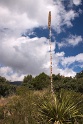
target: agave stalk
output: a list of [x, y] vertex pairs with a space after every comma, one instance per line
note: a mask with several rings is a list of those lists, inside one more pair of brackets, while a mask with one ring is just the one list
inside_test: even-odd
[[80, 110], [83, 109], [83, 100], [81, 96], [79, 94], [79, 97], [76, 96], [74, 92], [72, 96], [72, 92], [66, 91], [61, 91], [58, 98], [56, 95], [52, 97], [53, 98], [46, 100], [48, 99], [44, 100], [44, 101], [40, 106], [40, 113], [42, 114], [43, 118], [47, 120], [50, 124], [52, 123], [53, 124], [79, 124], [79, 123], [78, 120], [79, 122], [78, 118], [83, 118], [83, 112], [82, 114]]

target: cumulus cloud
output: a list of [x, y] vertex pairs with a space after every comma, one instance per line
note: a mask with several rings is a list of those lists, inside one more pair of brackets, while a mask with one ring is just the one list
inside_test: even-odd
[[[50, 63], [49, 61], [50, 59], [49, 54], [50, 56], [49, 49], [49, 44], [48, 39], [47, 39], [44, 37], [39, 38], [37, 37], [30, 39], [32, 38], [26, 37], [22, 37], [17, 39], [11, 38], [9, 42], [4, 41], [0, 47], [0, 59], [1, 57], [0, 63], [4, 65], [3, 67], [0, 67], [0, 75], [5, 76], [7, 79], [12, 80], [22, 80], [24, 76], [24, 75], [31, 74], [34, 76], [38, 75], [39, 73], [44, 72], [48, 74], [50, 73]], [[57, 65], [61, 62], [62, 62], [65, 55], [64, 51], [59, 53], [59, 52], [55, 54], [53, 51], [54, 51], [54, 41], [52, 44], [53, 66], [53, 73], [58, 74], [58, 73], [63, 74], [66, 76], [71, 76], [75, 75], [75, 72], [73, 70], [69, 69], [70, 71], [67, 73], [68, 68], [62, 69]], [[65, 62], [61, 63], [64, 64], [64, 63]], [[68, 60], [67, 63], [69, 62]], [[71, 72], [73, 73], [70, 73]]]
[[0, 67], [0, 76], [6, 77], [7, 80], [12, 81], [19, 81], [23, 80], [23, 79], [25, 75], [21, 74], [21, 75], [18, 73], [13, 71], [13, 69], [9, 67]]
[[[2, 28], [6, 27], [5, 28], [13, 29], [11, 30], [18, 32], [16, 33], [20, 33], [24, 31], [23, 30], [32, 28], [40, 26], [47, 26], [48, 12], [50, 9], [52, 12], [52, 25], [55, 30], [55, 31], [59, 32], [63, 29], [60, 29], [65, 25], [69, 27], [70, 26], [72, 26], [71, 20], [73, 20], [78, 15], [75, 11], [71, 9], [72, 10], [67, 11], [62, 3], [63, 2], [50, 0], [49, 1], [47, 0], [41, 0], [43, 1], [36, 0], [34, 4], [34, 0], [29, 1], [23, 0], [19, 1], [21, 0], [5, 0], [7, 1], [3, 0], [4, 1], [0, 0], [0, 27]], [[36, 5], [36, 6], [34, 5], [35, 3]]]
[[[15, 70], [19, 72], [20, 70], [23, 73], [27, 73], [28, 70], [28, 73], [36, 74], [40, 72], [42, 64], [46, 61], [45, 58], [48, 50], [49, 50], [48, 46], [49, 47], [48, 41], [47, 39], [43, 37], [39, 39], [39, 38], [36, 37], [31, 39], [27, 37], [28, 38], [24, 37], [22, 37], [17, 39], [11, 38], [9, 42], [4, 41], [2, 44], [1, 48], [0, 49], [0, 56], [1, 60], [0, 62], [3, 63], [3, 64], [11, 67]], [[39, 72], [36, 72], [37, 71]]]
[[[57, 70], [59, 74], [60, 72], [60, 75], [62, 75], [66, 77], [70, 77], [70, 76], [74, 77], [76, 74], [76, 72], [71, 69], [67, 68], [63, 69], [58, 68]], [[57, 74], [55, 70], [54, 69], [55, 74]]]
[[60, 73], [62, 75], [66, 76], [70, 76], [74, 77], [76, 74], [77, 73], [73, 70], [78, 66], [81, 68], [83, 68], [83, 63], [82, 65], [83, 61], [83, 53], [79, 53], [78, 55], [74, 56], [65, 57], [65, 53], [63, 52], [59, 52], [61, 53], [57, 52], [59, 53], [54, 54], [53, 58], [54, 57], [53, 63], [55, 64], [53, 67], [53, 71], [55, 74]]
[[[0, 64], [4, 66], [0, 66], [0, 75], [7, 77], [10, 80], [21, 80], [25, 74], [31, 74], [34, 76], [38, 74], [43, 71], [48, 74], [49, 74], [49, 46], [48, 39], [44, 37], [39, 38], [36, 36], [33, 38], [27, 37], [32, 33], [28, 30], [31, 30], [33, 34], [33, 29], [41, 26], [43, 28], [47, 27], [48, 17], [48, 12], [51, 11], [52, 13], [52, 28], [58, 33], [60, 33], [64, 28], [64, 24], [67, 28], [68, 27], [74, 26], [72, 24], [72, 20], [74, 20], [79, 14], [74, 10], [73, 9], [67, 10], [65, 8], [61, 1], [47, 0], [40, 0], [42, 1], [36, 0], [29, 0], [31, 1], [23, 0], [0, 0]], [[65, 68], [65, 72], [63, 73], [63, 70], [59, 68], [58, 64], [66, 54], [64, 52], [58, 53], [55, 54], [54, 51], [55, 47], [55, 43], [52, 43], [53, 64], [54, 68], [54, 73], [59, 73], [66, 75], [67, 70]], [[79, 43], [79, 39], [81, 42], [81, 37], [78, 37], [78, 39], [73, 38], [76, 42], [75, 41], [75, 45]], [[26, 32], [27, 30], [28, 36], [23, 38], [22, 34]], [[78, 5], [81, 2], [76, 3], [75, 0], [74, 0], [74, 4]], [[70, 71], [72, 75], [75, 73], [70, 70]], [[68, 41], [69, 44], [73, 44], [72, 43]]]
[[64, 40], [60, 43], [57, 43], [59, 48], [63, 47], [74, 46], [78, 45], [79, 43], [83, 42], [83, 40], [82, 36], [72, 35], [71, 34], [68, 38], [62, 39]]
[[73, 4], [77, 6], [81, 4], [82, 1], [80, 0], [73, 0]]
[[[83, 63], [83, 53], [81, 53], [75, 56], [65, 57], [64, 58], [62, 62], [62, 65], [66, 66], [65, 67], [70, 65], [75, 62]], [[80, 64], [80, 66], [81, 66], [81, 65]]]
[[70, 39], [66, 39], [68, 40], [68, 44], [75, 46], [79, 44], [81, 42], [83, 42], [82, 36], [78, 36], [74, 35], [75, 36], [72, 35], [68, 38]]
[[[4, 72], [5, 73], [9, 72], [8, 68], [9, 69], [11, 69], [10, 70], [10, 74], [11, 72], [10, 77], [16, 73], [15, 76], [18, 77], [17, 74], [21, 76], [22, 75], [28, 74], [32, 74], [34, 76], [44, 71], [44, 72], [49, 73], [49, 64], [48, 66], [47, 65], [47, 63], [49, 63], [49, 44], [48, 39], [47, 39], [44, 37], [39, 38], [37, 37], [30, 39], [32, 38], [26, 37], [21, 37], [17, 39], [12, 38], [8, 39], [8, 42], [4, 40], [2, 43], [2, 45], [0, 47], [0, 63], [7, 67], [7, 68], [3, 67], [5, 68], [1, 68], [0, 67], [1, 75], [3, 75], [2, 71], [3, 71], [2, 69], [4, 69]], [[54, 43], [52, 43], [52, 52], [54, 49]], [[46, 69], [45, 65], [46, 67], [47, 66], [47, 68], [48, 69]], [[11, 73], [12, 71], [15, 73]]]
[[56, 56], [61, 57], [62, 57], [66, 54], [63, 52], [58, 52], [57, 51]]

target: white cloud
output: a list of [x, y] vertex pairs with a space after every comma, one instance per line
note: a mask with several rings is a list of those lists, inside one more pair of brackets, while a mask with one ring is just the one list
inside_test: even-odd
[[[45, 37], [40, 38], [36, 37], [31, 39], [28, 37], [23, 37], [16, 39], [12, 38], [9, 40], [8, 38], [8, 42], [6, 41], [2, 42], [2, 45], [0, 47], [0, 59], [1, 57], [0, 63], [2, 63], [2, 64], [11, 68], [15, 71], [20, 74], [29, 74], [36, 75], [43, 71], [45, 71], [46, 73], [47, 70], [43, 68], [43, 65], [47, 64], [49, 60], [49, 44], [48, 39], [44, 38]], [[52, 50], [54, 50], [54, 42], [52, 46]]]
[[[63, 66], [68, 66], [75, 62], [83, 63], [83, 53], [81, 53], [75, 56], [65, 57], [64, 58], [61, 63], [62, 63]], [[79, 66], [81, 66], [80, 64]]]
[[56, 56], [61, 57], [62, 57], [66, 54], [63, 52], [59, 52], [61, 53], [57, 52], [56, 55]]
[[[47, 27], [48, 21], [48, 12], [51, 11], [52, 15], [52, 26], [57, 33], [59, 33], [64, 30], [64, 25], [68, 27], [73, 26], [71, 21], [75, 19], [78, 15], [78, 13], [74, 12], [76, 11], [72, 9], [68, 11], [67, 11], [61, 1], [47, 0], [40, 0], [42, 1], [36, 0], [29, 0], [31, 1], [25, 0], [0, 0], [0, 64], [4, 65], [2, 66], [4, 67], [0, 67], [0, 75], [7, 77], [10, 80], [18, 80], [22, 79], [25, 74], [29, 74], [36, 75], [43, 71], [48, 74], [49, 74], [49, 46], [48, 39], [47, 39], [44, 37], [38, 38], [37, 36], [33, 38], [26, 37], [22, 37], [22, 34], [27, 31], [28, 34], [30, 34], [29, 30], [33, 31], [34, 28], [42, 26], [43, 28]], [[64, 70], [60, 70], [58, 66], [58, 64], [62, 59], [65, 55], [65, 53], [63, 52], [55, 54], [54, 53], [53, 51], [55, 47], [55, 45], [56, 44], [52, 43], [52, 50], [54, 67], [54, 71], [56, 74], [60, 72], [62, 75], [63, 71]], [[81, 37], [79, 37], [77, 41], [76, 39], [76, 44], [80, 43], [79, 42], [79, 38], [81, 41]], [[64, 75], [66, 75], [66, 71], [67, 73], [66, 69]], [[70, 74], [73, 75], [73, 72]]]
[[0, 75], [4, 75], [8, 73], [9, 72], [11, 72], [11, 69], [8, 67], [0, 67]]
[[8, 28], [12, 30], [18, 34], [24, 31], [24, 30], [34, 28], [40, 26], [47, 26], [48, 16], [48, 11], [51, 11], [52, 13], [52, 25], [54, 29], [58, 32], [61, 32], [63, 25], [65, 25], [69, 27], [70, 26], [72, 26], [71, 20], [72, 20], [76, 17], [77, 17], [78, 14], [73, 10], [66, 11], [64, 5], [59, 1], [55, 1], [55, 2], [52, 0], [44, 0], [38, 1], [40, 0], [35, 0], [35, 2], [34, 4], [34, 0], [26, 1], [28, 0], [5, 0], [7, 1], [3, 0], [4, 1], [0, 0], [0, 27], [3, 28]]
[[71, 22], [71, 20], [75, 20], [73, 19], [78, 16], [78, 13], [74, 13], [76, 12], [73, 10], [71, 10], [67, 12], [64, 16], [65, 16], [64, 19], [64, 23], [62, 24], [66, 24], [69, 28], [69, 26], [73, 26]]
[[81, 42], [83, 42], [83, 40], [81, 36], [71, 35], [70, 35], [69, 39], [66, 40], [68, 40], [68, 44], [75, 46], [79, 44]]
[[[72, 76], [73, 78], [76, 74], [75, 70], [74, 72], [72, 68], [68, 68], [67, 64], [69, 63], [64, 64], [66, 63], [64, 63], [65, 61], [65, 53], [63, 52], [59, 52], [53, 55], [54, 60], [53, 58], [53, 73], [56, 74], [60, 73], [60, 75], [64, 75], [64, 76], [68, 77]], [[60, 65], [59, 66], [59, 64], [60, 64]], [[61, 68], [61, 66], [62, 66], [62, 67]]]
[[[83, 64], [83, 53], [77, 54], [79, 55], [73, 56], [65, 57], [65, 53], [63, 52], [59, 52], [61, 53], [55, 53], [57, 54], [53, 55], [54, 59], [53, 60], [54, 65], [53, 68], [53, 73], [57, 74], [60, 73], [62, 75], [70, 77], [68, 76], [70, 76], [74, 77], [76, 73], [74, 70], [78, 65], [81, 69], [83, 66], [82, 62]], [[71, 67], [72, 68], [69, 67], [70, 65]]]
[[72, 70], [73, 69], [65, 68], [67, 69], [62, 70], [64, 69], [59, 69], [59, 72], [60, 74], [65, 76], [68, 77], [72, 76], [73, 78], [76, 74], [77, 73]]
[[17, 74], [19, 73], [13, 72], [13, 69], [9, 67], [0, 67], [0, 76], [2, 76], [6, 78], [6, 79], [10, 81], [10, 80], [13, 81], [19, 81], [23, 80], [23, 79], [25, 75], [21, 74], [22, 75]]
[[83, 42], [83, 40], [82, 36], [72, 35], [71, 34], [68, 38], [62, 39], [64, 40], [60, 43], [57, 43], [57, 44], [59, 48], [64, 47], [71, 46], [75, 46], [82, 42]]
[[82, 1], [80, 0], [73, 0], [73, 4], [77, 5], [76, 6], [80, 5]]
[[[40, 74], [38, 73], [44, 72], [48, 74], [50, 74], [50, 70], [49, 65], [50, 67], [50, 62], [49, 44], [48, 39], [47, 39], [44, 37], [40, 38], [36, 37], [31, 39], [28, 37], [22, 37], [17, 39], [11, 38], [8, 42], [4, 41], [0, 47], [0, 56], [1, 60], [0, 61], [6, 67], [1, 67], [0, 70], [0, 75], [4, 76], [9, 80], [22, 80], [24, 75], [31, 74], [34, 76]], [[59, 53], [59, 52], [55, 54], [56, 53], [52, 52], [53, 57], [53, 73], [57, 74], [60, 73], [65, 75], [66, 76], [73, 76], [75, 72], [74, 72], [70, 69], [72, 73], [65, 73], [67, 72], [65, 68], [65, 70], [59, 68], [58, 63], [62, 61], [65, 55], [65, 53], [63, 52]], [[52, 43], [52, 51], [54, 50], [54, 43]]]

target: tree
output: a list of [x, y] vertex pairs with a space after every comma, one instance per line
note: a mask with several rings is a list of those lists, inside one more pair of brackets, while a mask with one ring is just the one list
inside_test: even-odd
[[47, 76], [44, 72], [40, 74], [34, 78], [32, 84], [34, 88], [34, 89], [38, 90], [42, 90], [43, 88], [47, 88], [48, 87], [50, 83], [49, 76]]
[[1, 77], [0, 75], [0, 96], [3, 96], [4, 97], [9, 95], [10, 94], [14, 93], [16, 91], [16, 87], [12, 85], [11, 86], [8, 80], [7, 81], [5, 77]]
[[53, 86], [55, 91], [58, 91], [62, 89], [71, 90], [71, 91], [74, 90], [72, 91], [83, 93], [83, 72], [80, 72], [80, 74], [79, 72], [75, 78], [69, 77], [60, 76], [58, 73], [58, 75], [54, 75], [53, 73]]
[[23, 86], [27, 86], [28, 88], [32, 88], [32, 85], [31, 85], [33, 77], [31, 76], [33, 75], [28, 75], [24, 77], [22, 84]]
[[1, 77], [0, 75], [0, 84], [8, 84], [9, 83], [8, 79], [7, 81], [5, 77]]
[[83, 76], [83, 69], [81, 72], [77, 73], [75, 77], [78, 78], [82, 78]]

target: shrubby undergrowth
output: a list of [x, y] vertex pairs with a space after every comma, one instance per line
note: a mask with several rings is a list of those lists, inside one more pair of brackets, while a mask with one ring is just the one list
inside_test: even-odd
[[[0, 90], [0, 92], [1, 96], [5, 96], [7, 101], [6, 100], [6, 104], [0, 104], [0, 124], [83, 124], [83, 80], [83, 71], [75, 76], [75, 78], [67, 77], [60, 76], [59, 74], [57, 75], [53, 75], [53, 83], [54, 89], [54, 93], [53, 95], [50, 91], [50, 78], [44, 73], [42, 73], [34, 78], [30, 75], [26, 76], [23, 81], [21, 85], [22, 86], [16, 86], [10, 85], [8, 81], [4, 78], [0, 77], [0, 86], [2, 87]], [[6, 84], [8, 88], [5, 88]], [[12, 89], [13, 87], [13, 91]]]
[[[16, 95], [12, 97], [11, 96], [8, 102], [5, 106], [0, 107], [0, 124], [70, 124], [68, 123], [72, 124], [76, 123], [77, 124], [82, 124], [83, 120], [83, 97], [81, 94], [69, 91], [62, 90], [59, 92], [55, 93], [55, 95], [52, 95], [49, 89], [45, 89], [41, 91], [35, 91], [27, 90], [27, 92], [25, 87], [25, 89], [21, 87], [21, 88], [18, 89], [17, 94], [19, 94], [20, 95]], [[19, 91], [20, 89], [20, 93]]]

